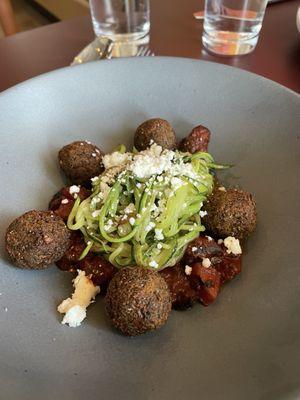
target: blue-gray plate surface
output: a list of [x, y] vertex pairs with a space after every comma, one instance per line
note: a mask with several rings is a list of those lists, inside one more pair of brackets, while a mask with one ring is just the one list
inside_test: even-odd
[[[56, 71], [26, 82], [0, 95], [1, 222], [0, 303], [0, 400], [101, 399], [144, 399], [275, 400], [300, 398], [300, 321], [299, 222], [300, 100], [296, 94], [272, 82], [240, 70], [215, 64], [183, 59], [151, 57], [98, 62]], [[209, 127], [212, 133], [210, 150], [217, 161], [233, 163], [237, 165], [225, 176], [227, 181], [241, 186], [254, 194], [258, 203], [259, 226], [247, 244], [242, 275], [226, 286], [215, 303], [207, 308], [197, 305], [189, 312], [173, 312], [167, 324], [159, 331], [136, 338], [123, 337], [111, 327], [105, 316], [101, 299], [89, 309], [88, 316], [81, 327], [74, 329], [60, 324], [61, 317], [56, 312], [56, 305], [71, 293], [71, 278], [54, 267], [44, 271], [26, 271], [11, 267], [4, 253], [3, 240], [6, 227], [13, 218], [30, 209], [46, 209], [50, 197], [63, 185], [57, 162], [57, 151], [63, 145], [78, 139], [91, 140], [106, 152], [122, 142], [131, 144], [134, 130], [143, 120], [159, 116], [171, 121], [179, 138], [185, 136], [192, 127], [200, 123]]]

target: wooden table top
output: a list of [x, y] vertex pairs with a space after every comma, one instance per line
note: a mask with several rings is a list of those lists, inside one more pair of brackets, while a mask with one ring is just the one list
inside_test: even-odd
[[[296, 27], [296, 12], [299, 5], [299, 0], [288, 0], [274, 4], [268, 5], [258, 45], [254, 52], [248, 55], [237, 57], [218, 57], [207, 53], [201, 45], [202, 21], [195, 20], [192, 14], [203, 6], [204, 1], [198, 0], [151, 0], [151, 21], [150, 46], [155, 55], [177, 56], [208, 60], [229, 65], [247, 70], [269, 78], [295, 91], [300, 92], [300, 36]], [[9, 37], [0, 40], [0, 92], [27, 79], [52, 70], [69, 65], [76, 54], [94, 38], [90, 18], [87, 16], [49, 25]]]

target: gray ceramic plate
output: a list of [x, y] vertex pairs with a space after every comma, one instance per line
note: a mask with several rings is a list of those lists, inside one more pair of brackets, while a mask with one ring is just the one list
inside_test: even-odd
[[[0, 398], [4, 400], [93, 399], [151, 399], [275, 400], [300, 398], [300, 351], [299, 194], [299, 161], [300, 157], [299, 118], [300, 101], [296, 94], [272, 82], [245, 72], [215, 64], [183, 59], [148, 57], [95, 63], [59, 70], [24, 83], [0, 95], [1, 175], [1, 205], [0, 356]], [[23, 271], [10, 266], [3, 252], [3, 237], [6, 226], [13, 218], [29, 209], [46, 208], [50, 196], [63, 185], [56, 160], [57, 150], [66, 143], [81, 138], [92, 140], [107, 152], [121, 142], [131, 143], [134, 130], [139, 123], [154, 116], [164, 117], [172, 123], [179, 137], [187, 134], [192, 127], [201, 122], [213, 131], [211, 149], [217, 160], [237, 164], [225, 179], [251, 191], [258, 201], [259, 227], [248, 242], [242, 275], [224, 288], [216, 303], [207, 308], [197, 305], [189, 312], [173, 312], [166, 326], [157, 332], [136, 338], [123, 337], [113, 330], [104, 315], [102, 300], [91, 306], [83, 327], [74, 329], [61, 325], [55, 306], [72, 291], [70, 276], [59, 271], [54, 267], [42, 272]]]

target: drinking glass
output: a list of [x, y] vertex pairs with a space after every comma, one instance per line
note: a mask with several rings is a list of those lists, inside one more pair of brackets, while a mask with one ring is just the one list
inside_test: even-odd
[[129, 41], [136, 40], [148, 34], [150, 27], [150, 0], [90, 0], [90, 8], [94, 31], [97, 37], [103, 35], [108, 37], [115, 41]]
[[203, 44], [208, 51], [222, 55], [239, 55], [246, 54], [254, 50], [258, 40], [267, 3], [267, 0], [206, 0], [205, 4], [204, 27], [202, 39]]

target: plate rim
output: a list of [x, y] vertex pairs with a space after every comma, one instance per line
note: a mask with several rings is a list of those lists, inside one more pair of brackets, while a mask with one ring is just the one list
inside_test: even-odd
[[213, 68], [218, 68], [227, 70], [245, 76], [249, 75], [269, 86], [276, 88], [300, 101], [300, 94], [293, 90], [273, 80], [253, 72], [240, 68], [212, 61], [184, 57], [162, 56], [155, 56], [153, 57], [128, 57], [93, 61], [73, 66], [70, 65], [52, 70], [38, 75], [25, 80], [1, 92], [0, 93], [0, 100], [7, 95], [11, 94], [15, 91], [19, 90], [24, 86], [28, 86], [32, 81], [36, 82], [40, 80], [42, 81], [49, 76], [53, 76], [63, 74], [67, 71], [76, 68], [77, 70], [88, 68], [89, 65], [95, 65], [100, 63], [106, 65], [113, 63], [115, 64], [120, 63], [133, 63], [145, 62], [152, 62], [156, 63], [160, 61], [173, 61], [186, 62], [191, 64], [208, 65], [213, 66]]

